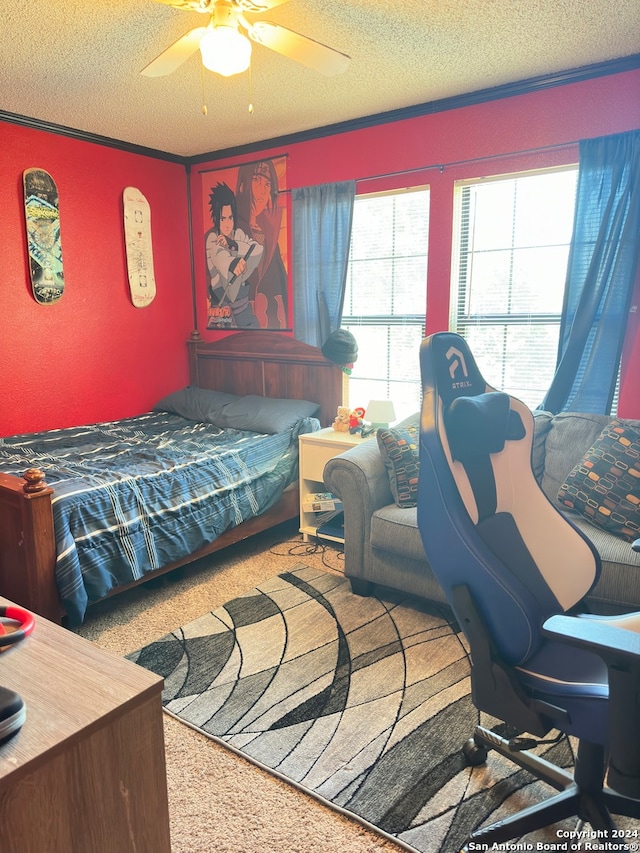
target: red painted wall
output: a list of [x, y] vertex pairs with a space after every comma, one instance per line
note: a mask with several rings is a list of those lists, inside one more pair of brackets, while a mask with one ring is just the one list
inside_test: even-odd
[[[2, 261], [2, 293], [0, 351], [0, 436], [125, 417], [148, 410], [162, 395], [186, 384], [188, 377], [186, 342], [193, 325], [187, 195], [185, 166], [37, 130], [0, 122], [0, 196], [3, 210], [0, 219], [0, 254]], [[45, 169], [55, 178], [59, 190], [65, 293], [55, 305], [39, 305], [32, 297], [28, 269], [21, 173], [30, 166]], [[147, 308], [134, 308], [130, 300], [124, 246], [122, 192], [127, 185], [137, 186], [150, 201], [157, 297]]]
[[[0, 348], [0, 436], [123, 417], [145, 411], [163, 395], [188, 381], [186, 341], [193, 326], [190, 244], [185, 170], [182, 165], [0, 122], [0, 196], [4, 204], [0, 220], [0, 255], [3, 276]], [[576, 140], [640, 128], [640, 71], [632, 71], [478, 105], [400, 121], [219, 161], [226, 164], [252, 161], [264, 154], [288, 154], [288, 186], [295, 187], [354, 178], [362, 192], [428, 183], [432, 189], [426, 326], [429, 333], [448, 327], [453, 181], [464, 177], [494, 174], [577, 161]], [[36, 166], [52, 173], [59, 187], [66, 288], [62, 301], [50, 306], [37, 305], [30, 292], [21, 185], [23, 169]], [[122, 221], [122, 191], [127, 184], [139, 187], [151, 204], [157, 296], [149, 308], [135, 309], [129, 298]], [[204, 338], [221, 335], [205, 330], [206, 302], [200, 169], [218, 165], [213, 159], [192, 168], [191, 182], [198, 325]], [[640, 390], [633, 366], [640, 357], [640, 327], [637, 311], [631, 317], [625, 349], [620, 415], [640, 418]], [[402, 176], [368, 180], [372, 176], [418, 169]], [[510, 155], [549, 146], [562, 146], [537, 153]]]
[[[429, 184], [431, 189], [429, 258], [426, 288], [426, 328], [429, 333], [448, 328], [452, 237], [453, 186], [456, 180], [578, 162], [577, 140], [640, 128], [640, 71], [636, 70], [480, 104], [334, 135], [319, 139], [221, 160], [212, 159], [192, 168], [192, 187], [195, 261], [198, 321], [203, 337], [214, 338], [224, 333], [206, 332], [206, 295], [201, 207], [199, 170], [255, 160], [262, 156], [288, 153], [288, 186], [292, 188], [356, 178], [358, 193]], [[640, 391], [631, 369], [623, 373], [625, 384], [622, 390], [620, 415], [640, 417]], [[637, 313], [631, 316], [624, 356], [638, 358], [640, 347]], [[371, 178], [402, 172], [391, 177]]]

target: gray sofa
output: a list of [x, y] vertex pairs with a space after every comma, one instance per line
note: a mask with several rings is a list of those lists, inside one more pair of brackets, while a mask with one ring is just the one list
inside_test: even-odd
[[[345, 571], [355, 593], [362, 595], [370, 594], [376, 584], [440, 603], [446, 600], [427, 562], [417, 526], [417, 509], [397, 507], [392, 495], [389, 478], [377, 441], [373, 438], [363, 442], [327, 463], [323, 472], [326, 487], [341, 498], [344, 504], [345, 532]], [[560, 508], [557, 498], [558, 491], [566, 476], [583, 457], [611, 419], [606, 416], [587, 414], [534, 412], [535, 426], [532, 462], [534, 471], [546, 496]], [[594, 612], [613, 613], [640, 609], [640, 553], [634, 552], [629, 542], [592, 524], [576, 512], [567, 511], [572, 520], [594, 543], [602, 559], [602, 575], [587, 599]], [[640, 431], [640, 420], [623, 422]], [[558, 564], [561, 570], [563, 556], [559, 553]]]

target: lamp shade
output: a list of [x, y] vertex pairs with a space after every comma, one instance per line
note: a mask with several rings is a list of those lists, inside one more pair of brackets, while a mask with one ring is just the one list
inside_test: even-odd
[[204, 66], [208, 69], [224, 76], [230, 76], [243, 72], [249, 67], [251, 54], [251, 42], [233, 26], [210, 24], [200, 42], [200, 49]]
[[365, 415], [367, 420], [376, 428], [381, 428], [388, 427], [391, 422], [396, 419], [393, 402], [389, 400], [371, 400], [367, 406]]

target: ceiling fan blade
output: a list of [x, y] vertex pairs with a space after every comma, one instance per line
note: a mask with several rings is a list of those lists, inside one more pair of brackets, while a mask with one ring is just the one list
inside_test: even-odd
[[289, 1], [290, 0], [232, 0], [234, 6], [242, 12], [258, 13], [270, 10]]
[[207, 27], [199, 27], [192, 30], [175, 42], [147, 65], [141, 72], [144, 76], [153, 77], [165, 76], [173, 72], [191, 56], [198, 48]]
[[277, 24], [261, 21], [248, 25], [242, 18], [242, 23], [247, 29], [252, 40], [327, 76], [337, 75], [347, 70], [351, 60], [349, 56]]
[[[235, 9], [242, 12], [255, 13], [259, 13], [264, 12], [283, 4], [289, 0], [228, 0]], [[182, 10], [212, 13], [217, 0], [157, 0], [155, 1]]]
[[155, 1], [181, 10], [211, 13], [213, 4], [212, 0], [155, 0]]

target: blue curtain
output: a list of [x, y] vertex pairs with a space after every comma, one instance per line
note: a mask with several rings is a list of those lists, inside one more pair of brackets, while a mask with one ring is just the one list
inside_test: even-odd
[[355, 181], [297, 189], [292, 192], [292, 226], [294, 337], [312, 346], [321, 347], [331, 332], [340, 327], [346, 282], [355, 192]]
[[574, 228], [569, 258], [556, 373], [541, 407], [555, 413], [563, 410], [610, 414], [633, 288], [638, 268], [640, 245], [640, 132], [635, 131], [581, 142]]

